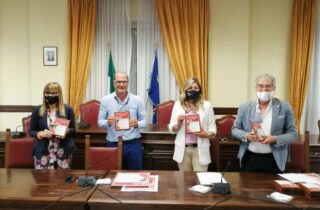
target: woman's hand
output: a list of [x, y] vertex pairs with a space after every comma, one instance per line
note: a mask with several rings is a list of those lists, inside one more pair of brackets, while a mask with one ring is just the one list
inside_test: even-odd
[[37, 133], [37, 138], [39, 139], [48, 138], [52, 138], [52, 134], [51, 131], [50, 131], [46, 129], [43, 131], [41, 131]]
[[201, 138], [210, 138], [214, 136], [214, 133], [212, 132], [206, 131], [202, 129], [201, 130], [199, 133], [195, 133], [193, 134]]

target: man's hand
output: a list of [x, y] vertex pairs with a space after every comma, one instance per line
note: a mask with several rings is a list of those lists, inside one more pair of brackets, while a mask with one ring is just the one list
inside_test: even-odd
[[249, 141], [256, 142], [261, 142], [261, 140], [252, 132], [250, 133], [248, 133], [247, 138]]
[[108, 116], [107, 121], [108, 126], [110, 126], [114, 124], [115, 122], [115, 117], [113, 116]]
[[263, 144], [271, 144], [275, 142], [277, 141], [275, 140], [277, 140], [275, 136], [270, 136], [272, 135], [264, 137], [264, 139], [260, 142]]
[[137, 119], [133, 119], [129, 121], [130, 128], [131, 127], [138, 128], [138, 120]]

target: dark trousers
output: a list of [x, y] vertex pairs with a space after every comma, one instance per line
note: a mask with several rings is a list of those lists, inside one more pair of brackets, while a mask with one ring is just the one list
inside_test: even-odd
[[[124, 141], [123, 140], [122, 159], [122, 168], [128, 170], [141, 170], [143, 169], [143, 165], [142, 158], [143, 158], [142, 153], [142, 147], [140, 139], [132, 139], [134, 140]], [[109, 147], [117, 147], [118, 142], [108, 142], [107, 145]]]
[[242, 159], [241, 166], [242, 164], [241, 171], [246, 172], [252, 172], [271, 173], [281, 173], [281, 172], [276, 163], [272, 153], [264, 154], [256, 153], [250, 152], [252, 151], [247, 150], [244, 155]]

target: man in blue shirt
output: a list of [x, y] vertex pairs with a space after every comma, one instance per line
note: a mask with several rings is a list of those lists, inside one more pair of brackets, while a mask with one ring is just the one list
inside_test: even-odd
[[[143, 168], [142, 161], [142, 147], [140, 139], [141, 135], [139, 131], [140, 128], [144, 128], [146, 125], [146, 114], [144, 106], [142, 101], [139, 97], [128, 92], [128, 75], [124, 72], [116, 72], [113, 84], [115, 88], [115, 92], [103, 97], [100, 103], [100, 108], [98, 118], [98, 123], [99, 127], [107, 129], [107, 147], [117, 147], [118, 136], [122, 136], [123, 140], [123, 169], [141, 170]], [[114, 113], [116, 112], [130, 112], [129, 130], [115, 131], [115, 120]]]

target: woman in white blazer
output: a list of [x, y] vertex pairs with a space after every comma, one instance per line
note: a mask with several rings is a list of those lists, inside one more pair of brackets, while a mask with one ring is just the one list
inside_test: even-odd
[[[213, 137], [216, 133], [215, 116], [210, 102], [204, 100], [201, 94], [201, 86], [199, 80], [196, 78], [190, 78], [185, 84], [184, 91], [180, 95], [180, 100], [175, 102], [173, 109], [169, 126], [170, 131], [177, 133], [175, 141], [175, 146], [173, 158], [178, 164], [180, 171], [207, 171], [209, 163], [211, 162], [210, 151], [210, 143], [209, 138]], [[200, 123], [201, 131], [197, 133], [189, 134], [186, 133], [185, 118], [186, 115], [197, 115], [200, 117]]]

